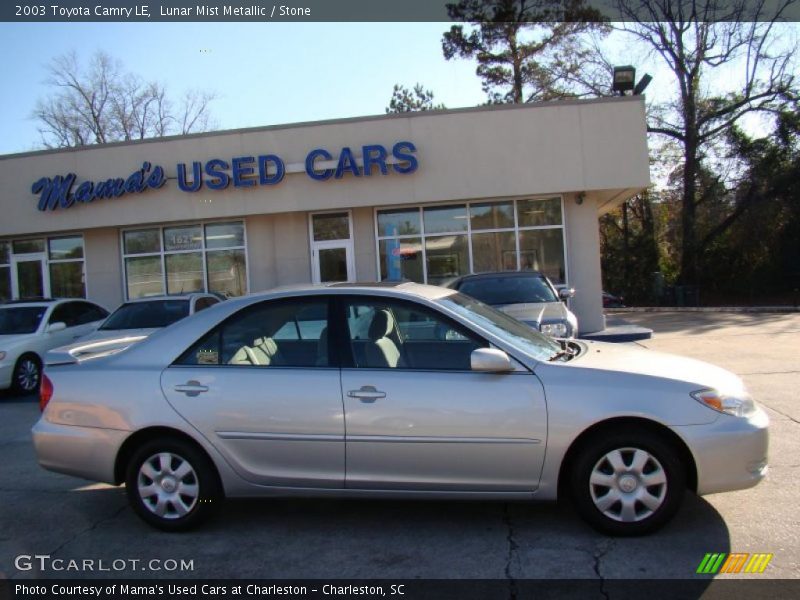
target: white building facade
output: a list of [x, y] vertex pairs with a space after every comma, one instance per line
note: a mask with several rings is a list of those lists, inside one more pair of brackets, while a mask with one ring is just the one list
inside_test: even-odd
[[640, 96], [390, 115], [211, 133], [0, 157], [0, 298], [83, 296], [112, 308], [127, 299], [148, 295], [207, 290], [235, 296], [292, 283], [405, 279], [436, 284], [465, 273], [530, 268], [577, 289], [572, 304], [584, 333], [603, 329], [598, 217], [649, 185], [644, 104]]

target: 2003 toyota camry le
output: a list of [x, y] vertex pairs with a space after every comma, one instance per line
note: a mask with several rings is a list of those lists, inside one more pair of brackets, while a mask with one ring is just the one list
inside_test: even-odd
[[41, 391], [42, 415], [32, 431], [39, 462], [46, 469], [126, 487], [133, 510], [148, 523], [166, 530], [188, 529], [212, 513], [224, 497], [288, 495], [405, 498], [555, 500], [558, 494], [569, 494], [578, 512], [595, 528], [613, 535], [644, 534], [658, 529], [676, 513], [687, 488], [701, 495], [755, 486], [767, 473], [768, 420], [736, 375], [703, 362], [633, 347], [578, 341], [556, 341], [469, 297], [445, 288], [404, 283], [308, 287], [280, 290], [221, 303], [173, 325], [124, 350], [50, 357]]

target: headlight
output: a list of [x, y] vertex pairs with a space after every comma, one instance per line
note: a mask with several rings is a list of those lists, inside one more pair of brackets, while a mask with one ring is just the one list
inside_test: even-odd
[[746, 418], [755, 412], [755, 404], [750, 396], [745, 394], [741, 396], [732, 396], [724, 394], [712, 389], [694, 391], [690, 395], [696, 400], [716, 411], [728, 414], [733, 416]]
[[556, 323], [542, 323], [540, 331], [544, 334], [553, 337], [558, 338], [562, 338], [567, 337], [568, 333], [568, 325], [562, 322]]
[[0, 351], [0, 360], [4, 360], [6, 356], [7, 353], [4, 351]]

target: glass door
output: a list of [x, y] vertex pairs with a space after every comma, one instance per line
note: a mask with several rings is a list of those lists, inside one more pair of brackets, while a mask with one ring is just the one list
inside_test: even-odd
[[46, 265], [46, 258], [44, 254], [23, 254], [12, 256], [12, 297], [18, 299], [48, 297], [50, 293], [49, 280]]
[[346, 282], [355, 280], [355, 270], [353, 258], [352, 223], [349, 210], [340, 212], [318, 213], [310, 215], [310, 229], [312, 268], [312, 278], [314, 283]]

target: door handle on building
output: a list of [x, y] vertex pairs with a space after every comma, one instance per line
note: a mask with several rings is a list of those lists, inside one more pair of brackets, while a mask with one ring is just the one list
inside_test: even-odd
[[210, 389], [206, 386], [202, 385], [197, 381], [191, 380], [183, 384], [175, 385], [174, 390], [177, 392], [186, 394], [188, 396], [193, 397], [197, 396], [201, 393], [207, 392]]
[[380, 398], [386, 398], [386, 393], [378, 390], [373, 386], [363, 386], [358, 390], [349, 390], [347, 396], [353, 398], [357, 398], [366, 403], [371, 403]]

